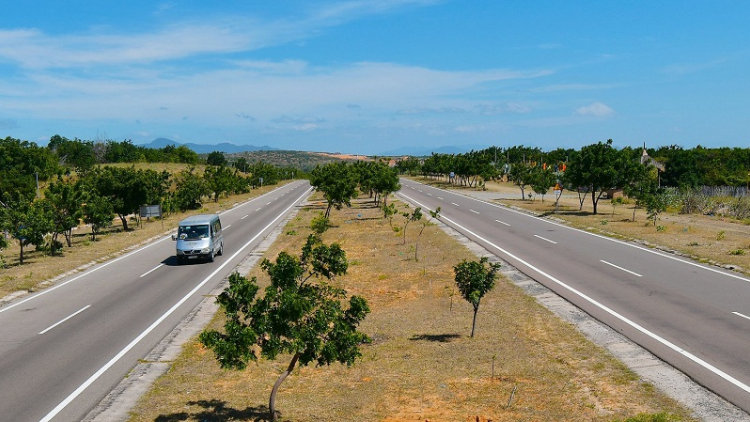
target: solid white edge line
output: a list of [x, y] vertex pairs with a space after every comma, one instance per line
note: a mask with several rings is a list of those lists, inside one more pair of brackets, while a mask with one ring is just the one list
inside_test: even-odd
[[61, 320], [44, 330], [39, 333], [39, 335], [42, 335], [59, 325], [70, 319], [75, 316], [82, 312], [91, 306], [92, 305], [87, 305], [81, 309]]
[[604, 260], [600, 260], [600, 262], [601, 262], [608, 265], [625, 272], [629, 273], [638, 277], [642, 277], [642, 275], [640, 274], [624, 268]]
[[750, 320], [750, 316], [748, 316], [738, 312], [732, 312], [732, 314], [736, 315], [743, 318]]
[[139, 278], [141, 278], [147, 275], [156, 270], [164, 265], [163, 263], [161, 264], [160, 264], [154, 268], [139, 276]]
[[251, 239], [193, 289], [189, 292], [139, 335], [90, 377], [65, 399], [44, 417], [40, 422], [48, 422], [53, 418], [110, 368], [152, 331], [201, 288], [212, 278], [235, 258], [239, 254], [260, 236], [264, 232], [273, 225], [302, 199], [313, 188], [311, 187], [296, 200], [265, 227], [261, 230]]
[[[611, 315], [645, 335], [657, 341], [663, 345], [683, 356], [746, 392], [750, 394], [750, 387], [725, 372], [665, 339], [634, 322], [590, 297], [541, 270], [529, 263], [458, 224], [448, 218], [443, 216], [441, 218], [446, 220], [494, 248], [512, 258], [553, 282], [564, 288]], [[429, 211], [433, 211], [409, 197], [400, 193], [399, 195]]]
[[557, 244], [558, 242], [548, 239], [538, 235], [534, 234], [533, 236], [538, 238], [542, 240], [553, 244]]

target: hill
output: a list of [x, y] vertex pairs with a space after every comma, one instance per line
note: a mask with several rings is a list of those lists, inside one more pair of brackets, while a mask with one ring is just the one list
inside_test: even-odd
[[262, 146], [246, 145], [237, 145], [229, 143], [209, 144], [181, 143], [165, 138], [156, 138], [150, 143], [141, 145], [148, 148], [161, 149], [169, 145], [178, 146], [185, 146], [199, 154], [206, 154], [215, 151], [219, 151], [225, 153], [238, 153], [246, 151], [273, 150], [276, 149], [266, 145]]

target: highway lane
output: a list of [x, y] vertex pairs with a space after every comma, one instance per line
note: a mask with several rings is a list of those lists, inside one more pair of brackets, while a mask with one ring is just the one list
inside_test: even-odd
[[750, 411], [750, 326], [750, 280], [737, 274], [703, 265], [637, 245], [581, 231], [544, 219], [402, 178], [401, 197], [425, 209], [441, 208], [441, 220], [604, 323], [615, 329], [745, 411]]
[[174, 256], [174, 244], [169, 236], [161, 238], [148, 245], [71, 277], [42, 292], [7, 304], [0, 309], [0, 420], [17, 421], [79, 421], [163, 338], [274, 228], [293, 207], [309, 196], [310, 188], [308, 182], [295, 182], [221, 213], [225, 244], [223, 256], [217, 256], [215, 262], [178, 265]]

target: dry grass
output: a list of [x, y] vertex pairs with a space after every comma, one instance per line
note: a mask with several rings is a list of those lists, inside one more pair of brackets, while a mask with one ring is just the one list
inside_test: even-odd
[[[463, 259], [477, 258], [434, 225], [427, 227], [419, 239], [413, 223], [409, 228], [406, 246], [377, 209], [362, 199], [352, 208], [332, 212], [334, 227], [325, 233], [325, 242], [341, 242], [351, 263], [348, 275], [339, 280], [350, 293], [365, 296], [373, 309], [360, 328], [374, 339], [372, 344], [363, 347], [363, 358], [350, 368], [340, 365], [322, 368], [308, 367], [299, 369], [283, 383], [276, 402], [284, 421], [520, 421], [613, 421], [645, 412], [671, 412], [683, 420], [690, 420], [681, 406], [655, 391], [599, 347], [589, 342], [571, 325], [560, 320], [505, 279], [481, 301], [476, 337], [470, 338], [472, 308], [455, 292], [452, 267]], [[287, 356], [275, 361], [259, 361], [244, 371], [224, 371], [219, 368], [212, 353], [194, 340], [187, 343], [172, 369], [158, 380], [152, 391], [133, 409], [131, 422], [264, 420], [271, 386], [288, 363]], [[297, 254], [309, 231], [310, 220], [321, 210], [318, 206], [299, 212], [265, 256], [271, 260], [282, 250]], [[221, 327], [221, 314], [210, 325]], [[256, 269], [247, 276], [266, 277]], [[413, 257], [418, 240], [419, 261]], [[402, 226], [403, 218], [393, 221]]]
[[[205, 203], [202, 209], [184, 213], [175, 213], [165, 217], [163, 221], [156, 219], [146, 221], [139, 227], [135, 227], [135, 222], [129, 222], [130, 231], [124, 232], [119, 218], [115, 218], [113, 226], [97, 236], [96, 241], [90, 241], [90, 227], [82, 226], [74, 231], [73, 246], [68, 248], [66, 244], [61, 253], [51, 257], [46, 253], [35, 251], [33, 246], [24, 249], [24, 265], [19, 265], [19, 248], [17, 242], [12, 241], [10, 247], [2, 252], [0, 257], [7, 267], [0, 269], [0, 299], [10, 294], [21, 294], [46, 287], [55, 278], [74, 271], [80, 271], [95, 263], [104, 261], [120, 255], [125, 251], [156, 237], [161, 236], [172, 230], [181, 219], [190, 214], [208, 212], [217, 212], [230, 208], [235, 204], [263, 194], [278, 187], [278, 185], [254, 190], [250, 193], [219, 199], [218, 204], [212, 201]], [[64, 242], [61, 235], [60, 240]]]

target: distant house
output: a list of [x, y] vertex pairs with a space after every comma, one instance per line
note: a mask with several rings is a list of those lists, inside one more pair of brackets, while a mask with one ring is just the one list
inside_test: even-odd
[[652, 165], [656, 168], [661, 172], [665, 172], [665, 165], [649, 156], [645, 148], [644, 147], [640, 160], [641, 164], [647, 164]]

